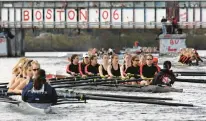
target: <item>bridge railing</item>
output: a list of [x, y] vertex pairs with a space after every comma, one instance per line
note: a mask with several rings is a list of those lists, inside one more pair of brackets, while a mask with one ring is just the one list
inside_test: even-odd
[[[124, 26], [123, 28], [143, 28], [139, 26], [147, 26], [144, 28], [155, 28], [156, 25], [156, 28], [161, 28], [162, 24], [161, 22], [131, 22], [133, 21], [127, 22], [108, 22], [110, 21], [104, 22], [64, 22], [66, 21], [60, 22], [18, 22], [0, 21], [0, 26], [4, 28], [26, 28], [30, 27], [49, 28], [53, 27], [56, 28], [68, 28], [72, 27], [79, 28], [96, 28], [100, 26], [102, 27], [100, 28], [119, 28], [117, 27], [122, 28], [122, 26]], [[206, 28], [206, 22], [178, 22], [178, 25], [183, 26], [205, 26]], [[172, 25], [172, 23], [168, 22], [163, 24], [167, 25]]]

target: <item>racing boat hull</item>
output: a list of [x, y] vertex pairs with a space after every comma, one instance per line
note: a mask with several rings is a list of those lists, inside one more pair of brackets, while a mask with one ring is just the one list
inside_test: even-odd
[[19, 103], [15, 106], [21, 110], [26, 111], [32, 113], [41, 113], [45, 114], [43, 113], [48, 113], [52, 111], [51, 107], [51, 103], [30, 103], [22, 101], [21, 96], [19, 95], [12, 95], [14, 96], [9, 96], [12, 100], [19, 101]]
[[100, 86], [90, 86], [76, 87], [72, 89], [77, 90], [95, 90], [110, 91], [118, 91], [133, 92], [146, 92], [159, 93], [174, 92], [183, 92], [183, 89], [176, 89], [172, 87], [166, 86], [148, 85], [150, 86], [126, 86], [110, 85], [111, 86], [106, 85], [102, 85]]

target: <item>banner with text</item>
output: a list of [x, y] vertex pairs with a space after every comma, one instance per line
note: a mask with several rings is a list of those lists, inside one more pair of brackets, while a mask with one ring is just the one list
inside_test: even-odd
[[179, 53], [177, 52], [181, 49], [179, 48], [186, 48], [186, 39], [160, 39], [160, 54], [164, 54], [175, 53]]
[[[0, 18], [1, 26], [5, 27], [14, 28], [29, 28], [33, 27], [38, 28], [92, 28], [145, 28], [143, 27], [150, 28], [161, 28], [161, 22], [162, 16], [166, 17], [166, 8], [157, 8], [159, 9], [151, 8], [85, 8], [56, 8], [52, 7], [40, 8], [15, 8], [9, 7], [11, 8], [0, 8]], [[180, 22], [185, 23], [189, 22], [192, 23], [196, 22], [196, 23], [200, 22], [201, 18], [200, 14], [202, 11], [202, 21], [205, 22], [204, 16], [206, 12], [203, 8], [203, 10], [198, 9], [192, 10], [194, 9], [189, 9], [190, 13], [191, 14], [187, 13], [186, 9], [180, 9], [179, 14]], [[155, 22], [159, 22], [157, 26], [155, 26]], [[189, 26], [193, 28], [193, 25]], [[195, 26], [197, 27], [201, 25]]]

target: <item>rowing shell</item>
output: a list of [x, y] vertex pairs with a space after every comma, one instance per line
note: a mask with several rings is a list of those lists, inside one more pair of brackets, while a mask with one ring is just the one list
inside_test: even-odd
[[183, 92], [183, 89], [177, 89], [172, 87], [166, 86], [148, 85], [150, 86], [134, 86], [130, 85], [132, 86], [115, 85], [102, 85], [100, 86], [90, 86], [76, 87], [72, 89], [77, 90], [94, 90], [109, 91], [117, 91], [132, 92], [148, 92], [159, 93], [174, 92]]
[[51, 107], [51, 103], [29, 103], [22, 101], [21, 96], [19, 95], [14, 95], [12, 96], [8, 96], [13, 100], [18, 101], [20, 102], [16, 105], [18, 108], [18, 109], [31, 113], [42, 113], [40, 114], [50, 113], [52, 111]]

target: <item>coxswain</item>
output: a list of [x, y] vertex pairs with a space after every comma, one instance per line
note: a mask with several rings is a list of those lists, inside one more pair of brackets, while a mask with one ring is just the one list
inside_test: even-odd
[[99, 73], [101, 77], [108, 77], [108, 74], [107, 69], [109, 65], [109, 58], [108, 54], [103, 54], [102, 58], [103, 62], [103, 64], [100, 64], [99, 69]]
[[77, 76], [75, 75], [79, 74], [79, 67], [78, 69], [79, 65], [79, 56], [77, 54], [73, 54], [71, 57], [71, 63], [67, 66], [66, 71], [67, 73], [73, 76]]
[[46, 76], [45, 71], [42, 69], [41, 69], [37, 71], [37, 77], [32, 81], [34, 82], [30, 82], [28, 85], [25, 86], [22, 92], [22, 100], [26, 102], [33, 103], [47, 103], [56, 104], [57, 102], [57, 94], [54, 88], [53, 88], [47, 83], [45, 78]]
[[84, 53], [83, 56], [83, 61], [79, 63], [79, 67], [78, 65], [80, 75], [83, 77], [86, 77], [85, 68], [85, 66], [89, 64], [89, 55], [86, 53]]
[[132, 66], [128, 67], [125, 72], [127, 75], [132, 74], [132, 77], [137, 79], [140, 78], [140, 70], [139, 61], [139, 57], [137, 56], [133, 56], [132, 59]]
[[170, 61], [165, 61], [163, 64], [163, 69], [161, 69], [159, 73], [155, 76], [152, 82], [153, 85], [165, 85], [169, 86], [173, 85], [176, 79], [176, 78], [172, 70], [169, 69], [171, 69], [171, 65], [172, 65]]
[[99, 64], [97, 62], [97, 56], [96, 55], [92, 55], [90, 58], [90, 63], [89, 64], [85, 66], [85, 73], [88, 75], [99, 75], [99, 71], [98, 67], [99, 69]]
[[[140, 67], [140, 74], [142, 79], [145, 79], [145, 80], [141, 81], [141, 83], [139, 84], [144, 85], [149, 85], [152, 81], [152, 77], [153, 79], [155, 75], [156, 74], [160, 71], [158, 67], [153, 64], [153, 57], [150, 53], [150, 55], [147, 55], [146, 60], [146, 64]], [[149, 79], [150, 80], [146, 80], [147, 78], [151, 78], [151, 80]]]
[[126, 74], [125, 72], [127, 68], [131, 66], [132, 65], [131, 62], [132, 57], [131, 54], [127, 54], [129, 53], [125, 54], [123, 63], [120, 68], [121, 76], [123, 78], [125, 78]]
[[109, 75], [110, 79], [111, 78], [115, 76], [117, 77], [121, 76], [120, 69], [121, 64], [120, 66], [119, 61], [118, 55], [114, 54], [115, 55], [112, 55], [111, 59], [111, 63], [108, 67], [107, 71]]

